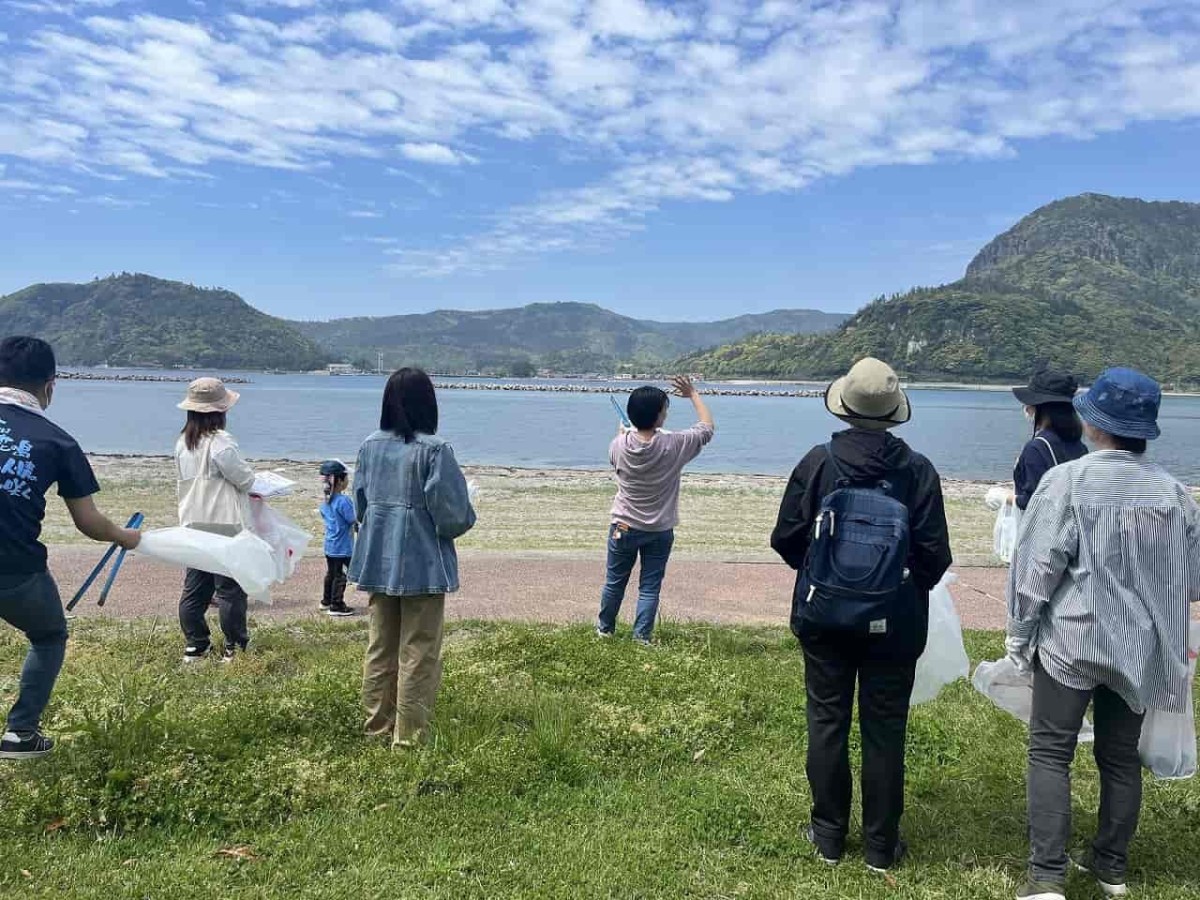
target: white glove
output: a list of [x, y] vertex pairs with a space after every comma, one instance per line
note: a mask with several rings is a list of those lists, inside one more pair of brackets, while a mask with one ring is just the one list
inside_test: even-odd
[[467, 484], [469, 501], [474, 505], [483, 490], [475, 479], [470, 479]]
[[989, 489], [986, 494], [985, 503], [988, 508], [993, 511], [997, 511], [1009, 500], [1009, 492], [1007, 488], [997, 485]]
[[1032, 672], [1033, 664], [1033, 651], [1027, 642], [1015, 637], [1010, 636], [1005, 639], [1005, 646], [1008, 659], [1012, 661], [1019, 673], [1028, 674]]

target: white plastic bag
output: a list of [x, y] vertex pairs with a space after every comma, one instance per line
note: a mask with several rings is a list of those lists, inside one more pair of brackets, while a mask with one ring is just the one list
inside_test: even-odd
[[173, 565], [213, 573], [234, 579], [249, 595], [258, 596], [268, 591], [277, 570], [272, 550], [263, 540], [248, 532], [243, 532], [234, 538], [181, 527], [148, 531], [143, 533], [136, 553]]
[[271, 549], [275, 564], [274, 582], [282, 583], [293, 575], [311, 539], [309, 533], [261, 499], [251, 499], [249, 530], [268, 544]]
[[1020, 511], [1014, 503], [1003, 503], [998, 511], [993, 533], [994, 541], [994, 552], [1005, 564], [1010, 564], [1017, 544], [1020, 516]]
[[[973, 686], [997, 706], [1022, 721], [1028, 726], [1031, 718], [1033, 697], [1033, 673], [1020, 671], [1011, 658], [1006, 657], [992, 662], [981, 662], [977, 667], [972, 680]], [[1094, 742], [1094, 728], [1089, 718], [1085, 718], [1078, 737], [1080, 743]]]
[[985, 496], [985, 504], [991, 511], [998, 511], [1005, 503], [1010, 501], [1011, 493], [1009, 489], [1000, 485], [996, 485], [989, 488]]
[[957, 581], [957, 576], [948, 572], [929, 595], [929, 628], [926, 648], [918, 661], [911, 703], [915, 705], [931, 701], [937, 697], [942, 688], [956, 680], [970, 676], [970, 663], [964, 646], [960, 619], [948, 586]]
[[1200, 650], [1200, 622], [1191, 622], [1189, 641], [1190, 676], [1188, 709], [1186, 713], [1174, 713], [1150, 709], [1144, 719], [1139, 747], [1139, 753], [1143, 764], [1157, 779], [1178, 780], [1194, 777], [1197, 770], [1197, 740], [1191, 687], [1195, 680], [1197, 665], [1197, 655]]

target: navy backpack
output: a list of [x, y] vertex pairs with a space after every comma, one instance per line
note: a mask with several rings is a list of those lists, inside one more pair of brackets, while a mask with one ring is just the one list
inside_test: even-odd
[[859, 631], [883, 636], [891, 631], [891, 621], [901, 610], [902, 589], [909, 575], [907, 568], [910, 538], [909, 509], [893, 494], [893, 484], [885, 479], [872, 486], [855, 486], [836, 460], [831, 443], [825, 446], [837, 477], [836, 488], [823, 499], [802, 577], [798, 580], [792, 615], [793, 631], [802, 623], [822, 629]]

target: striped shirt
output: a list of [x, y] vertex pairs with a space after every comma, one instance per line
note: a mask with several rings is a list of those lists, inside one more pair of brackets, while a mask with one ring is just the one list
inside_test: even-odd
[[1119, 694], [1134, 711], [1157, 709], [1186, 712], [1191, 694], [1188, 661], [1189, 602], [1200, 599], [1200, 510], [1186, 488], [1161, 468], [1139, 455], [1109, 449], [1049, 470], [1027, 509], [1012, 565], [1008, 590], [1009, 635], [1037, 651], [1040, 664], [1056, 681], [1072, 689], [1091, 690], [1103, 685]]

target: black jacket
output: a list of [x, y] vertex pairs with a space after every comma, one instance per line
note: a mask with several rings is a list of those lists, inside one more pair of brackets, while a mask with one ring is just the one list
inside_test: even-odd
[[1078, 459], [1087, 454], [1087, 448], [1081, 441], [1065, 442], [1055, 431], [1044, 429], [1025, 445], [1014, 469], [1015, 502], [1018, 508], [1025, 511], [1046, 472], [1057, 465]]
[[[939, 473], [929, 461], [891, 433], [852, 429], [833, 435], [833, 450], [846, 477], [856, 484], [873, 484], [885, 478], [893, 485], [896, 497], [904, 502], [910, 513], [910, 554], [907, 565], [918, 593], [918, 616], [907, 636], [910, 645], [924, 648], [929, 590], [936, 586], [953, 561]], [[790, 477], [771, 539], [771, 546], [794, 570], [803, 571], [814, 527], [823, 499], [836, 488], [838, 476], [829, 459], [825, 445], [818, 445], [801, 460]]]

